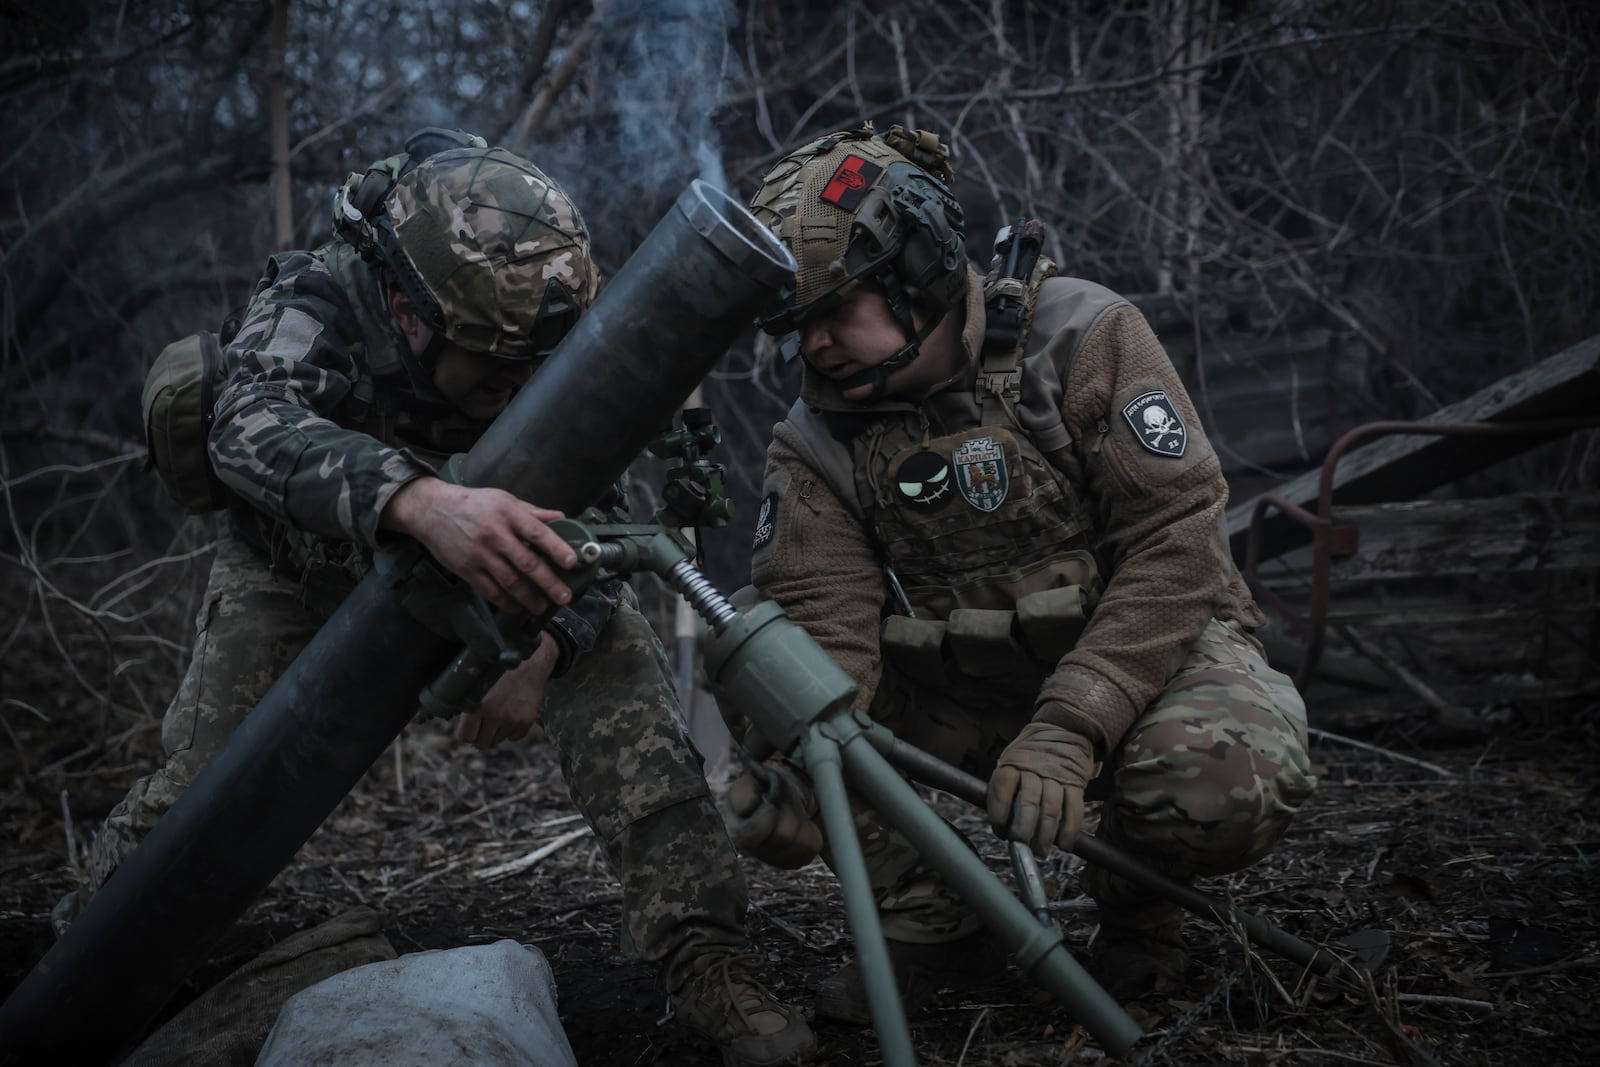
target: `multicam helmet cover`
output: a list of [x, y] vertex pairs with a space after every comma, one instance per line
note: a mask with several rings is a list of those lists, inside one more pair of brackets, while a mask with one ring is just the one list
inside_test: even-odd
[[782, 294], [784, 309], [763, 321], [763, 328], [776, 335], [794, 331], [807, 316], [825, 309], [853, 282], [868, 280], [881, 284], [893, 305], [918, 305], [938, 313], [955, 307], [962, 298], [966, 279], [961, 208], [946, 186], [953, 176], [946, 147], [929, 131], [907, 133], [900, 125], [881, 135], [868, 125], [859, 130], [833, 133], [807, 143], [774, 166], [751, 202], [751, 210], [788, 244], [798, 263], [794, 288]]
[[528, 161], [499, 148], [457, 148], [431, 155], [401, 176], [383, 202], [383, 211], [391, 225], [405, 262], [416, 278], [400, 280], [418, 282], [436, 307], [419, 307], [424, 318], [449, 341], [472, 351], [512, 359], [529, 359], [547, 355], [598, 293], [598, 276], [590, 256], [589, 235], [576, 206], [552, 180]]

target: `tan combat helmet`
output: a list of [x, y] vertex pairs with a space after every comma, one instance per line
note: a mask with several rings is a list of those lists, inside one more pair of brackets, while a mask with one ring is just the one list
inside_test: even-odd
[[[780, 294], [784, 306], [760, 323], [765, 331], [779, 336], [797, 331], [809, 316], [828, 309], [850, 285], [867, 281], [881, 287], [909, 345], [880, 368], [879, 379], [915, 358], [918, 346], [947, 312], [962, 303], [967, 279], [962, 210], [946, 185], [953, 176], [946, 148], [935, 134], [896, 127], [879, 134], [869, 125], [855, 131], [833, 133], [809, 142], [774, 165], [751, 202], [751, 210], [786, 243], [799, 263], [794, 286]], [[922, 330], [915, 329], [910, 314], [915, 308], [926, 318]]]
[[[335, 230], [381, 268], [408, 296], [421, 317], [445, 340], [475, 352], [513, 360], [531, 360], [547, 356], [598, 294], [598, 274], [591, 258], [588, 232], [576, 206], [556, 184], [531, 163], [503, 149], [487, 147], [480, 138], [471, 138], [418, 160], [408, 154], [389, 158], [350, 178], [335, 197]], [[431, 380], [431, 367], [424, 367], [423, 381]]]

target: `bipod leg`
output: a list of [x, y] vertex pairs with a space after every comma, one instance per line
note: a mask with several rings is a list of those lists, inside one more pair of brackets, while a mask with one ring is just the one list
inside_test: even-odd
[[[1152, 892], [1213, 924], [1242, 929], [1250, 940], [1317, 974], [1362, 984], [1358, 970], [1374, 971], [1386, 954], [1389, 940], [1383, 931], [1363, 930], [1344, 939], [1358, 954], [1358, 962], [1351, 963], [1330, 950], [1310, 944], [1260, 917], [1160, 874], [1105, 841], [1080, 832], [1071, 850], [1087, 861]], [[887, 755], [888, 762], [918, 781], [943, 790], [982, 809], [986, 803], [987, 783], [893, 736], [885, 727], [873, 726], [871, 742]]]
[[1028, 846], [1018, 841], [1008, 841], [1008, 850], [1019, 896], [1041, 924], [1051, 928], [1056, 925], [1049, 913], [1043, 880], [1034, 854]]
[[832, 867], [841, 888], [856, 949], [856, 958], [868, 996], [869, 1009], [885, 1064], [891, 1067], [914, 1067], [916, 1061], [882, 929], [875, 898], [846, 793], [839, 743], [825, 733], [824, 725], [813, 724], [800, 743], [805, 768], [813, 783], [827, 836]]
[[970, 849], [962, 839], [931, 810], [859, 729], [838, 743], [847, 776], [851, 782], [979, 914], [1030, 975], [1055, 996], [1110, 1053], [1121, 1056], [1143, 1036], [1141, 1030], [1108, 993], [1093, 980], [1064, 945], [1058, 928], [1043, 926]]

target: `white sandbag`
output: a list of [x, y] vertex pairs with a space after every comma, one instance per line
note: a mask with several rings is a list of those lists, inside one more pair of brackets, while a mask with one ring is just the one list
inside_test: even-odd
[[468, 1063], [485, 1067], [578, 1067], [558, 1019], [553, 975], [540, 950], [505, 939], [495, 944], [415, 953], [341, 972], [299, 992], [285, 1003], [256, 1061], [257, 1067], [430, 1067]]

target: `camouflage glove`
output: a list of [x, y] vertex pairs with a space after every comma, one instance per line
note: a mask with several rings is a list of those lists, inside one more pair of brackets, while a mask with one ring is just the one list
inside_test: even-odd
[[759, 772], [748, 769], [734, 782], [719, 804], [735, 846], [742, 852], [771, 865], [786, 869], [797, 869], [806, 865], [819, 854], [823, 846], [823, 836], [815, 821], [815, 797], [797, 769], [774, 761], [762, 765]]
[[1008, 838], [1027, 843], [1038, 856], [1044, 856], [1053, 844], [1070, 850], [1084, 816], [1084, 790], [1094, 771], [1095, 758], [1092, 742], [1076, 731], [1038, 720], [1028, 723], [1002, 752], [989, 782], [987, 805], [988, 820], [997, 828], [1004, 828]]

